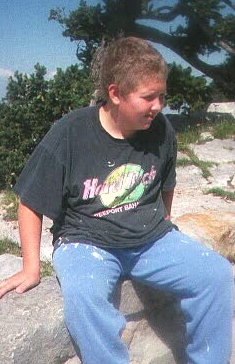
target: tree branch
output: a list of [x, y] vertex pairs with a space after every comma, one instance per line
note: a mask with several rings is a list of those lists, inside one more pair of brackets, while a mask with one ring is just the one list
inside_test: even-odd
[[[218, 79], [218, 70], [221, 66], [210, 65], [204, 62], [195, 55], [190, 54], [182, 53], [182, 38], [180, 37], [171, 36], [165, 33], [153, 28], [140, 25], [141, 24], [136, 24], [135, 34], [140, 37], [144, 38], [152, 42], [161, 44], [168, 48], [178, 55], [192, 66], [207, 76], [213, 79], [216, 74]], [[170, 64], [169, 60], [165, 60]]]
[[220, 43], [219, 44], [221, 47], [222, 48], [227, 52], [232, 55], [235, 55], [235, 48], [231, 46], [222, 40], [218, 42]]
[[[144, 19], [146, 19], [147, 18], [152, 20], [156, 20], [165, 22], [169, 22], [175, 20], [176, 17], [182, 14], [182, 11], [185, 11], [185, 6], [182, 4], [178, 3], [173, 6], [164, 6], [156, 8], [156, 9], [144, 12], [144, 14], [140, 17]], [[167, 11], [167, 12], [164, 11], [168, 10]]]
[[224, 3], [230, 7], [235, 11], [235, 4], [230, 1], [231, 0], [223, 0]]
[[205, 23], [199, 22], [199, 26], [208, 37], [211, 41], [213, 44], [216, 40], [218, 42], [219, 46], [227, 52], [232, 55], [235, 55], [235, 48], [230, 45], [222, 39], [220, 39], [212, 33], [211, 29]]

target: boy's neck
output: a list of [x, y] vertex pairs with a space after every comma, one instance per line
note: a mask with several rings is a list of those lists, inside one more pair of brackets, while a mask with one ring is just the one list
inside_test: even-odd
[[111, 107], [107, 102], [106, 104], [102, 105], [99, 110], [99, 116], [102, 127], [105, 129], [108, 134], [117, 139], [127, 139], [133, 137], [134, 133], [127, 130], [123, 130], [121, 126], [119, 121], [118, 108], [112, 105]]

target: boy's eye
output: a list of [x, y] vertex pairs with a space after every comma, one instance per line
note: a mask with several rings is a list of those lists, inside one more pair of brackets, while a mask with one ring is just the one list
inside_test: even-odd
[[158, 98], [160, 103], [163, 103], [165, 100], [165, 95], [163, 92], [162, 94], [156, 95], [157, 94], [148, 95], [144, 96], [144, 99], [147, 101], [153, 101]]
[[154, 95], [147, 95], [143, 97], [145, 98], [144, 99], [147, 101], [152, 101], [157, 97]]

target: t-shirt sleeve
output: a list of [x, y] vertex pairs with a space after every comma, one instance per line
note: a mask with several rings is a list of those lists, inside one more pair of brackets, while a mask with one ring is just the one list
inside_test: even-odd
[[[46, 216], [54, 220], [59, 217], [63, 210], [63, 200], [66, 192], [65, 181], [65, 165], [62, 156], [66, 148], [64, 146], [64, 140], [59, 139], [55, 127], [55, 131], [50, 131], [43, 140], [36, 148], [26, 164], [17, 181], [13, 189], [20, 199], [22, 203], [38, 213]], [[57, 138], [58, 142], [55, 141]]]

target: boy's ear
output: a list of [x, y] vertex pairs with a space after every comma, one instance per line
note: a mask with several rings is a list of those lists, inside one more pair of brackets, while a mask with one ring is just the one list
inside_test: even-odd
[[119, 105], [120, 99], [120, 92], [117, 84], [110, 84], [108, 89], [109, 95], [110, 100], [114, 103], [112, 104]]

